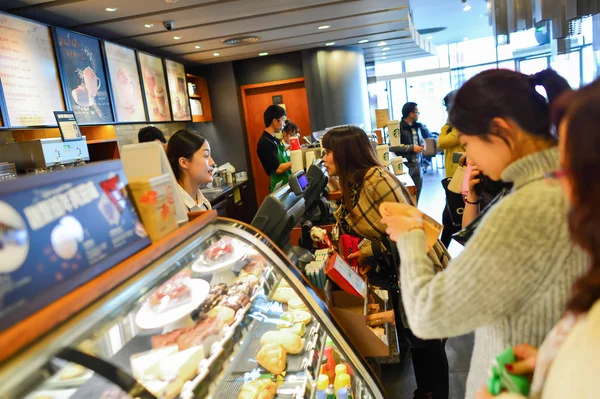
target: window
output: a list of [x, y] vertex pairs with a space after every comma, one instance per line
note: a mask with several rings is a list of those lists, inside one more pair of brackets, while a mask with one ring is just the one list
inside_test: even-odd
[[582, 53], [583, 78], [582, 84], [586, 84], [590, 83], [594, 81], [597, 74], [597, 67], [593, 49], [592, 46], [587, 46], [583, 48]]
[[479, 66], [474, 67], [457, 69], [452, 71], [452, 89], [458, 89], [467, 81], [474, 76], [483, 71], [492, 69], [496, 69], [496, 64], [496, 63]]
[[400, 120], [402, 117], [402, 107], [407, 101], [406, 83], [406, 79], [395, 79], [390, 81], [391, 92], [392, 102], [392, 108], [390, 117], [396, 120]]
[[[439, 132], [441, 128], [445, 123], [447, 118], [446, 111], [442, 103], [443, 98], [450, 92], [450, 80], [449, 73], [445, 73], [433, 74], [410, 78], [406, 79], [408, 99], [408, 101], [415, 102], [419, 105], [420, 117], [420, 122], [426, 124], [429, 128], [431, 132]], [[392, 96], [394, 103], [394, 108], [399, 109], [394, 96]], [[401, 108], [403, 104], [399, 106]]]
[[516, 71], [515, 63], [514, 60], [500, 62], [498, 62], [498, 69], [506, 69], [514, 71]]
[[453, 44], [450, 45], [450, 63], [452, 67], [468, 66], [496, 62], [496, 52], [495, 41], [493, 37], [487, 37], [473, 40], [469, 40]]
[[387, 85], [386, 81], [379, 82], [368, 84], [369, 100], [369, 109], [371, 118], [372, 126], [376, 126], [376, 120], [375, 109], [389, 109], [389, 99]]
[[514, 51], [526, 48], [536, 47], [540, 45], [539, 44], [536, 38], [536, 31], [535, 28], [510, 34], [510, 42], [505, 44], [498, 45], [498, 60], [505, 60], [510, 59], [514, 57]]
[[548, 68], [548, 60], [546, 56], [542, 58], [530, 59], [520, 61], [519, 66], [519, 72], [530, 75], [534, 74]]
[[402, 61], [394, 61], [396, 62], [382, 63], [375, 63], [375, 76], [385, 76], [399, 74], [403, 73]]
[[581, 83], [580, 68], [580, 55], [579, 51], [575, 51], [568, 54], [562, 54], [557, 56], [555, 60], [551, 62], [551, 67], [555, 70], [568, 81], [572, 88], [579, 88]]
[[426, 57], [408, 60], [405, 61], [406, 72], [414, 72], [427, 70], [432, 69], [436, 69], [440, 67], [439, 59], [438, 56], [430, 56]]

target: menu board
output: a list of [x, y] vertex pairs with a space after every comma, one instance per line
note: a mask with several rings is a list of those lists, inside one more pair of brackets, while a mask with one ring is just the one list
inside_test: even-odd
[[51, 40], [50, 29], [46, 26], [0, 13], [0, 77], [8, 114], [5, 124], [15, 127], [20, 127], [56, 125], [53, 111], [65, 109]]
[[107, 65], [110, 77], [111, 89], [113, 95], [116, 118], [118, 122], [139, 122], [146, 121], [146, 116], [144, 107], [135, 51], [131, 49], [107, 42], [105, 42]]
[[162, 121], [171, 121], [171, 113], [166, 88], [167, 88], [162, 60], [161, 58], [138, 52], [142, 75], [143, 84], [149, 121], [153, 122]]
[[187, 90], [186, 89], [186, 81], [185, 68], [183, 64], [168, 60], [165, 61], [170, 96], [171, 106], [173, 113], [173, 119], [176, 121], [188, 121], [191, 119], [190, 104]]
[[20, 182], [16, 180], [2, 183], [4, 188], [0, 192], [0, 294], [0, 331], [4, 330], [25, 317], [59, 298], [148, 245], [149, 241], [125, 188], [127, 182], [120, 161], [114, 161], [56, 172], [42, 176], [29, 176]]
[[56, 29], [57, 51], [59, 64], [67, 95], [67, 100], [76, 117], [79, 124], [99, 124], [113, 121], [113, 117], [108, 92], [106, 76], [103, 63], [100, 41], [94, 38], [61, 29]]

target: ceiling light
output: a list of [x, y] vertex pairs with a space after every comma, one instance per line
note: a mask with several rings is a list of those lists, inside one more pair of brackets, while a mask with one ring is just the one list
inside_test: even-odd
[[386, 57], [382, 57], [382, 60], [386, 60], [388, 58]]
[[464, 37], [463, 40], [463, 41], [467, 41], [470, 39], [468, 37]]
[[321, 25], [323, 26], [319, 26], [318, 29], [321, 30], [327, 29], [330, 28], [330, 25]]
[[195, 46], [196, 49], [200, 49], [202, 47], [198, 45]]
[[217, 57], [221, 55], [220, 54], [215, 52], [214, 54], [213, 52], [213, 56]]
[[467, 12], [471, 10], [472, 8], [471, 6], [467, 4], [463, 9], [463, 11]]
[[145, 24], [144, 26], [147, 28], [151, 28], [155, 25], [153, 24]]
[[361, 40], [357, 43], [362, 44], [367, 43], [370, 41], [366, 39], [362, 40]]
[[178, 40], [182, 39], [182, 36], [174, 36], [175, 41], [176, 40]]
[[259, 53], [259, 56], [266, 56], [270, 53], [266, 52], [261, 52], [263, 53]]
[[392, 48], [388, 47], [385, 47], [381, 50], [384, 51], [388, 51]]
[[331, 46], [335, 45], [335, 42], [329, 42], [325, 44], [327, 46]]
[[377, 46], [378, 46], [382, 47], [387, 45], [387, 43], [383, 41], [378, 43], [377, 42]]
[[383, 57], [384, 56], [388, 54], [385, 52], [382, 53]]
[[433, 36], [429, 36], [428, 35], [427, 40], [432, 40], [433, 38]]
[[113, 7], [109, 7], [104, 9], [107, 11], [110, 12], [115, 12], [119, 9]]

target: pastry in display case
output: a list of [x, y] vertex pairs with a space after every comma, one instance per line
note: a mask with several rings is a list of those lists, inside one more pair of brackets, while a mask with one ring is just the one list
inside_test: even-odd
[[372, 399], [384, 397], [382, 388], [365, 361], [345, 339], [345, 335], [319, 298], [280, 250], [253, 228], [228, 220], [217, 219], [138, 273], [35, 344], [0, 367], [0, 397], [37, 399], [44, 398], [207, 398], [224, 399], [315, 398], [333, 392], [343, 397]]

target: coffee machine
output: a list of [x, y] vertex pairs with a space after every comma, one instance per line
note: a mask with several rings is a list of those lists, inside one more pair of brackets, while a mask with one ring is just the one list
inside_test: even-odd
[[0, 162], [9, 162], [14, 164], [18, 173], [43, 173], [50, 170], [58, 169], [62, 169], [66, 166], [76, 166], [90, 160], [86, 139], [87, 138], [83, 137], [81, 139], [64, 142], [61, 138], [48, 138], [29, 141], [8, 143], [0, 145]]

